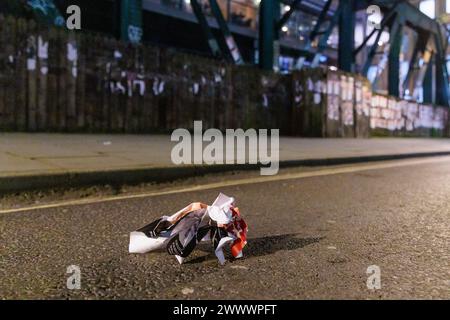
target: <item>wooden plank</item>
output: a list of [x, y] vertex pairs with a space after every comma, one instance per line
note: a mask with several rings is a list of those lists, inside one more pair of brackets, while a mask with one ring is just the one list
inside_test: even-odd
[[[15, 68], [16, 80], [16, 94], [15, 113], [15, 117], [16, 129], [20, 131], [25, 131], [27, 127], [27, 60], [26, 53], [22, 50], [18, 51], [16, 50], [15, 62], [16, 62]], [[26, 48], [27, 42], [27, 21], [24, 19], [18, 19], [17, 27], [16, 48]]]
[[86, 128], [88, 132], [94, 132], [96, 127], [95, 118], [96, 107], [99, 91], [99, 86], [103, 85], [98, 83], [98, 76], [97, 61], [98, 60], [94, 59], [97, 49], [98, 45], [96, 36], [92, 34], [88, 34], [86, 37], [85, 62], [85, 78], [86, 82], [85, 87], [86, 87], [85, 94], [85, 122]]
[[341, 109], [342, 129], [341, 136], [345, 138], [351, 138], [355, 137], [355, 129], [354, 106], [354, 79], [352, 75], [348, 73], [341, 72], [341, 98], [340, 103]]
[[15, 118], [16, 96], [16, 76], [15, 71], [17, 46], [16, 48], [16, 38], [17, 20], [12, 17], [7, 17], [5, 24], [6, 35], [4, 38], [4, 50], [6, 55], [4, 61], [4, 74], [6, 82], [4, 84], [4, 109], [3, 113], [4, 123], [4, 128], [9, 131], [15, 130]]
[[341, 130], [341, 124], [340, 99], [340, 92], [341, 88], [340, 83], [340, 77], [337, 71], [327, 70], [327, 92], [326, 115], [326, 132], [325, 136], [329, 138], [334, 138], [339, 137]]
[[141, 121], [143, 114], [143, 95], [140, 86], [146, 84], [143, 82], [141, 82], [143, 65], [143, 50], [141, 45], [139, 45], [134, 48], [135, 59], [134, 57], [134, 82], [132, 83], [133, 97], [133, 106], [132, 111], [133, 109], [132, 125], [134, 133], [141, 133]]
[[86, 37], [82, 36], [81, 34], [77, 34], [76, 37], [78, 45], [79, 54], [78, 55], [78, 75], [76, 83], [76, 97], [77, 119], [77, 131], [84, 131], [85, 127], [85, 118], [86, 98], [85, 94], [86, 86], [85, 87], [86, 81]]
[[124, 121], [126, 106], [126, 79], [122, 72], [125, 72], [123, 63], [126, 53], [121, 43], [114, 40], [107, 43], [108, 61], [111, 66], [111, 71], [109, 76], [110, 82], [113, 86], [113, 90], [109, 94], [111, 101], [104, 104], [104, 113], [109, 119], [109, 127], [112, 132], [121, 132], [125, 131]]
[[149, 133], [154, 129], [153, 120], [154, 115], [153, 112], [157, 98], [157, 97], [152, 90], [153, 86], [154, 76], [152, 73], [151, 64], [152, 66], [152, 59], [151, 52], [148, 47], [144, 46], [142, 48], [142, 70], [140, 70], [144, 78], [145, 88], [145, 93], [140, 102], [140, 107], [142, 110], [140, 121], [140, 132], [145, 133]]
[[222, 78], [224, 81], [221, 87], [223, 91], [221, 95], [221, 99], [223, 100], [225, 107], [225, 127], [221, 129], [223, 130], [226, 128], [232, 128], [233, 94], [233, 88], [232, 84], [233, 78], [233, 74], [232, 76], [233, 71], [232, 67], [229, 65], [226, 66], [224, 65], [221, 67], [225, 69], [222, 73]]
[[[0, 130], [2, 131], [6, 130], [5, 111], [5, 86], [8, 80], [5, 72], [5, 68], [7, 61], [8, 57], [4, 51], [0, 51]], [[5, 47], [6, 39], [5, 39], [7, 32], [7, 30], [4, 16], [0, 14], [0, 43], [1, 47]]]
[[47, 129], [50, 131], [56, 131], [59, 129], [58, 122], [59, 124], [58, 115], [58, 96], [59, 62], [58, 64], [59, 56], [59, 50], [60, 46], [58, 34], [57, 30], [54, 28], [49, 29], [48, 37], [49, 45], [48, 52], [49, 56], [48, 61], [47, 93], [48, 94], [47, 105]]
[[63, 131], [67, 131], [67, 76], [68, 72], [67, 63], [67, 39], [66, 34], [62, 30], [58, 30], [58, 84], [57, 107], [58, 130]]
[[110, 39], [105, 39], [97, 35], [96, 34], [95, 42], [97, 43], [96, 48], [91, 58], [95, 63], [95, 71], [97, 93], [96, 102], [94, 105], [94, 131], [110, 131], [111, 129], [109, 116], [105, 108], [109, 104], [111, 107], [112, 101], [109, 100], [111, 95], [110, 80], [110, 76], [113, 67], [110, 63], [109, 57], [105, 51], [105, 48], [110, 41]]
[[78, 74], [78, 55], [79, 57], [78, 48], [78, 44], [75, 35], [72, 33], [68, 33], [66, 40], [66, 62], [67, 66], [66, 71], [66, 86], [67, 108], [67, 131], [74, 131], [77, 129], [78, 117], [77, 119], [76, 90], [76, 86]]
[[39, 34], [37, 37], [37, 55], [38, 59], [37, 76], [38, 86], [37, 109], [37, 130], [42, 131], [47, 130], [48, 126], [47, 101], [48, 71], [48, 57], [49, 41], [48, 32], [44, 30], [40, 30]]
[[227, 128], [229, 128], [229, 125], [232, 107], [232, 94], [233, 92], [231, 88], [232, 76], [232, 69], [228, 66], [224, 64], [221, 64], [220, 69], [220, 74], [216, 74], [221, 77], [216, 79], [216, 75], [214, 80], [216, 84], [216, 88], [218, 91], [219, 107], [221, 108], [219, 121], [220, 125], [219, 128], [224, 131]]
[[28, 25], [28, 39], [26, 51], [27, 55], [28, 97], [27, 103], [28, 117], [28, 131], [36, 131], [37, 127], [37, 89], [38, 91], [37, 82], [37, 52], [36, 25], [34, 21], [30, 21]]
[[131, 87], [131, 83], [135, 77], [134, 60], [135, 60], [134, 49], [130, 46], [120, 48], [125, 53], [122, 59], [121, 70], [123, 74], [122, 78], [122, 82], [126, 89], [124, 96], [124, 100], [123, 111], [118, 113], [124, 117], [121, 120], [122, 130], [125, 132], [131, 133], [134, 132], [134, 96], [133, 91]]
[[98, 96], [97, 91], [99, 85], [97, 80], [96, 65], [96, 61], [93, 56], [95, 53], [95, 48], [97, 44], [95, 42], [95, 37], [90, 34], [85, 37], [85, 65], [85, 109], [84, 107], [85, 115], [85, 126], [87, 131], [94, 131], [95, 126], [94, 123], [94, 112], [96, 100], [97, 96]]

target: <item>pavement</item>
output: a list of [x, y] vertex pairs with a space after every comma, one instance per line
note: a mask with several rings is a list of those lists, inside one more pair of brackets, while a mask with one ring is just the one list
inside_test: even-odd
[[[110, 183], [114, 184], [171, 180], [211, 172], [217, 172], [248, 168], [245, 166], [174, 166], [170, 157], [174, 143], [170, 141], [170, 135], [114, 135], [82, 134], [46, 134], [0, 133], [0, 192], [57, 187], [67, 187]], [[450, 154], [450, 139], [375, 138], [371, 139], [322, 139], [280, 138], [280, 166], [315, 165], [323, 165], [403, 158], [406, 157]], [[247, 167], [255, 170], [255, 165]]]
[[[228, 180], [214, 185], [179, 189], [175, 184], [167, 193], [93, 200], [89, 203], [58, 204], [0, 213], [0, 236], [1, 248], [0, 271], [0, 299], [126, 299], [424, 299], [450, 299], [450, 157], [433, 157], [328, 167], [305, 171], [301, 168], [291, 168], [274, 177], [262, 177], [256, 174], [254, 178], [242, 180], [239, 174]], [[159, 216], [172, 213], [194, 201], [212, 202], [220, 191], [234, 197], [249, 226], [249, 241], [243, 259], [227, 262], [224, 267], [218, 264], [209, 244], [199, 247], [183, 266], [174, 259], [163, 252], [138, 255], [128, 253], [129, 232], [143, 226]], [[78, 266], [81, 273], [81, 289], [71, 291], [66, 285], [71, 273], [65, 273], [70, 265]], [[374, 265], [380, 269], [381, 285], [380, 290], [371, 290], [366, 285]]]

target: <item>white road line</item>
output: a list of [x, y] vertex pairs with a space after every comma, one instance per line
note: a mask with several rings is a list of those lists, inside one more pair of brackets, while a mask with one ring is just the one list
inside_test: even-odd
[[102, 198], [95, 198], [79, 200], [65, 201], [56, 203], [12, 209], [0, 210], [0, 214], [13, 213], [63, 207], [76, 206], [108, 202], [143, 198], [200, 191], [235, 186], [281, 181], [324, 176], [352, 173], [366, 171], [392, 168], [444, 162], [450, 162], [450, 157], [446, 156], [442, 157], [430, 158], [414, 160], [402, 160], [371, 164], [366, 164], [342, 167], [336, 167], [314, 171], [295, 173], [290, 173], [273, 176], [264, 176], [234, 180], [225, 182], [213, 183], [183, 188], [167, 191], [155, 192], [118, 196], [114, 196]]

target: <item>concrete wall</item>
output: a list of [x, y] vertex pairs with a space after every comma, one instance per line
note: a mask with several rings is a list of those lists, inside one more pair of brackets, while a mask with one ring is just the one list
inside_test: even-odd
[[293, 80], [298, 92], [294, 96], [293, 118], [302, 126], [301, 130], [293, 131], [293, 135], [311, 136], [359, 138], [366, 138], [372, 136], [395, 136], [438, 137], [449, 136], [449, 108], [422, 104], [414, 102], [402, 100], [389, 96], [380, 95], [372, 92], [370, 83], [363, 77], [339, 71], [325, 70], [304, 70], [293, 74]]
[[368, 81], [362, 77], [327, 69], [304, 70], [287, 75], [264, 72], [254, 67], [237, 67], [202, 57], [183, 54], [170, 49], [146, 46], [133, 46], [111, 39], [85, 33], [70, 33], [60, 29], [41, 28], [28, 21], [0, 16], [0, 124], [0, 131], [106, 132], [144, 133], [165, 132], [178, 128], [193, 128], [193, 120], [203, 120], [205, 128], [279, 128], [284, 135], [323, 137], [368, 137], [372, 135], [443, 135], [448, 127], [448, 111], [443, 108], [419, 105], [387, 98], [391, 103], [385, 104], [372, 94]]

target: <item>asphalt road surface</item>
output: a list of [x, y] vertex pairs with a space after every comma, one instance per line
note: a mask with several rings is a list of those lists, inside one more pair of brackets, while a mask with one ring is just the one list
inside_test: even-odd
[[[295, 171], [267, 180], [239, 180], [238, 175], [227, 184], [169, 193], [138, 197], [126, 197], [112, 201], [95, 200], [90, 203], [76, 203], [0, 213], [0, 297], [4, 299], [18, 298], [91, 299], [103, 298], [112, 299], [340, 299], [450, 299], [450, 157], [338, 167], [304, 173]], [[204, 244], [182, 265], [164, 252], [138, 255], [128, 253], [129, 232], [141, 227], [159, 216], [172, 213], [194, 201], [212, 202], [220, 191], [234, 197], [249, 225], [249, 240], [244, 259], [229, 262], [224, 266], [219, 265], [208, 244]], [[78, 265], [81, 272], [81, 290], [69, 290], [66, 285], [69, 265]], [[367, 268], [376, 265], [381, 270], [381, 289], [369, 290], [367, 286]]]

